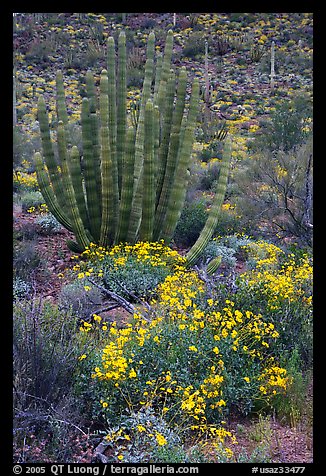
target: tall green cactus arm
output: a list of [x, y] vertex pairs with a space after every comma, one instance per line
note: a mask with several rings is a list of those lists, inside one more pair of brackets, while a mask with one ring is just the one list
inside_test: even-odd
[[162, 65], [160, 73], [160, 83], [158, 88], [157, 97], [157, 101], [156, 103], [160, 109], [161, 109], [164, 104], [165, 98], [165, 94], [166, 84], [168, 80], [170, 68], [173, 49], [173, 31], [169, 30], [167, 34]]
[[65, 126], [68, 122], [68, 116], [66, 106], [64, 87], [63, 76], [62, 71], [57, 71], [56, 74], [56, 109], [58, 120], [58, 121], [62, 121]]
[[119, 190], [121, 190], [122, 182], [122, 177], [124, 165], [123, 162], [126, 137], [126, 126], [127, 118], [126, 114], [127, 106], [126, 102], [127, 100], [126, 66], [126, 37], [125, 32], [122, 31], [119, 35], [118, 42], [118, 63], [117, 86], [117, 147], [116, 151], [118, 172], [118, 178]]
[[154, 102], [156, 105], [157, 101], [157, 97], [160, 80], [161, 70], [162, 68], [163, 58], [162, 56], [158, 56], [156, 60], [155, 71], [155, 75], [154, 94]]
[[160, 142], [160, 114], [158, 106], [155, 105], [154, 108], [154, 166], [155, 182], [157, 185], [158, 173], [158, 158]]
[[58, 121], [62, 121], [64, 125], [68, 144], [69, 146], [71, 143], [68, 125], [69, 124], [69, 120], [66, 105], [66, 101], [64, 87], [63, 75], [62, 71], [56, 71], [56, 109], [57, 117]]
[[53, 190], [59, 205], [63, 210], [65, 215], [67, 215], [67, 203], [63, 186], [61, 180], [61, 174], [58, 163], [55, 157], [51, 139], [48, 117], [45, 102], [43, 96], [40, 95], [38, 102], [38, 119], [40, 128], [42, 145], [43, 153], [45, 161], [48, 171]]
[[182, 143], [180, 145], [180, 150], [178, 159], [175, 170], [173, 186], [171, 190], [166, 211], [165, 219], [163, 223], [160, 237], [167, 242], [171, 240], [185, 200], [187, 180], [187, 168], [188, 168], [191, 155], [195, 127], [199, 101], [199, 83], [196, 78], [193, 83], [192, 90], [186, 126]]
[[90, 121], [92, 137], [92, 147], [93, 163], [96, 185], [96, 190], [98, 198], [99, 210], [97, 219], [99, 219], [101, 212], [101, 190], [102, 184], [101, 184], [100, 161], [100, 154], [99, 131], [99, 126], [97, 112], [97, 101], [95, 81], [93, 73], [89, 69], [86, 73], [86, 90], [87, 96], [89, 100], [89, 107]]
[[211, 238], [216, 228], [218, 221], [220, 212], [225, 196], [227, 186], [231, 156], [231, 140], [228, 138], [225, 143], [223, 152], [223, 156], [215, 198], [211, 208], [205, 225], [197, 240], [186, 256], [186, 266], [189, 267], [195, 264]]
[[80, 154], [77, 146], [73, 146], [70, 151], [68, 159], [68, 165], [70, 173], [72, 183], [80, 216], [82, 220], [84, 228], [90, 230], [89, 218], [88, 217], [86, 202], [86, 198], [84, 192], [83, 182], [82, 178], [83, 178], [81, 167], [80, 158]]
[[44, 199], [50, 211], [63, 226], [72, 232], [73, 228], [71, 222], [68, 217], [67, 217], [58, 203], [55, 195], [52, 189], [51, 184], [48, 173], [45, 167], [41, 154], [37, 151], [34, 155], [34, 162], [39, 186]]
[[118, 219], [119, 195], [118, 173], [117, 154], [117, 98], [116, 75], [116, 68], [115, 45], [114, 38], [109, 36], [108, 40], [107, 61], [108, 81], [109, 119], [109, 130], [110, 150], [112, 165], [112, 170], [113, 186], [112, 195], [114, 215], [114, 229], [116, 230]]
[[216, 272], [220, 265], [222, 260], [222, 256], [218, 256], [214, 258], [207, 264], [206, 271], [208, 275], [210, 275], [214, 274]]
[[[185, 68], [182, 68], [180, 72], [177, 93], [176, 105], [173, 113], [171, 133], [169, 139], [166, 163], [164, 169], [161, 168], [161, 174], [163, 175], [158, 174], [157, 193], [157, 201], [156, 218], [154, 230], [154, 239], [158, 239], [161, 231], [163, 222], [165, 218], [168, 202], [172, 187], [177, 160], [180, 141], [180, 133], [181, 123], [183, 116], [185, 104], [185, 100], [187, 76]], [[162, 164], [160, 161], [160, 165], [162, 168]]]
[[68, 201], [70, 213], [70, 217], [74, 233], [76, 237], [77, 243], [84, 248], [88, 246], [92, 240], [86, 233], [79, 213], [76, 199], [68, 166], [67, 161], [67, 147], [65, 137], [65, 132], [63, 123], [59, 120], [58, 129], [58, 150], [60, 157], [61, 161], [62, 173], [62, 179]]
[[101, 157], [102, 193], [102, 218], [100, 238], [100, 245], [105, 247], [112, 244], [114, 241], [115, 230], [113, 202], [113, 187], [112, 164], [112, 160], [110, 146], [110, 141], [108, 123], [109, 125], [108, 88], [108, 78], [107, 71], [103, 70], [101, 74], [100, 85], [100, 121], [101, 125], [100, 129], [101, 145]]
[[97, 189], [95, 175], [94, 162], [93, 164], [94, 156], [92, 134], [92, 127], [89, 106], [89, 101], [87, 98], [83, 98], [82, 105], [82, 112], [81, 116], [82, 128], [83, 154], [83, 163], [86, 193], [87, 197], [87, 206], [90, 225], [90, 231], [96, 242], [98, 242], [100, 233], [100, 223], [101, 219], [100, 214], [100, 209], [98, 201]]
[[133, 178], [135, 151], [135, 129], [131, 127], [127, 129], [126, 140], [125, 154], [124, 165], [124, 172], [122, 177], [121, 198], [119, 212], [120, 212], [117, 236], [116, 241], [118, 243], [126, 241], [128, 232], [130, 214], [132, 205], [133, 191], [134, 180]]
[[164, 120], [162, 125], [161, 142], [159, 152], [158, 160], [157, 183], [157, 189], [156, 202], [159, 201], [165, 176], [165, 174], [167, 163], [167, 159], [170, 141], [170, 137], [172, 125], [172, 119], [174, 103], [175, 87], [175, 75], [173, 70], [171, 70], [167, 85], [166, 92], [166, 104], [164, 112]]
[[152, 241], [154, 220], [155, 204], [155, 191], [154, 168], [154, 110], [153, 103], [149, 100], [146, 105], [145, 112], [144, 147], [143, 185], [143, 202], [142, 219], [140, 229], [140, 235], [139, 237], [141, 241]]
[[135, 176], [134, 193], [136, 192], [136, 188], [140, 179], [142, 164], [143, 157], [144, 137], [144, 125], [145, 107], [149, 98], [151, 94], [151, 87], [153, 78], [154, 64], [155, 40], [155, 35], [152, 31], [148, 37], [147, 50], [147, 57], [145, 65], [145, 69], [143, 87], [139, 112], [136, 136], [135, 161]]
[[153, 32], [151, 32], [148, 38], [147, 51], [147, 58], [145, 66], [145, 73], [137, 127], [135, 147], [134, 182], [132, 212], [131, 210], [128, 237], [128, 241], [134, 241], [137, 236], [141, 220], [142, 210], [142, 189], [143, 183], [142, 176], [144, 145], [144, 124], [145, 106], [151, 94], [151, 86], [153, 77], [155, 42], [155, 36]]

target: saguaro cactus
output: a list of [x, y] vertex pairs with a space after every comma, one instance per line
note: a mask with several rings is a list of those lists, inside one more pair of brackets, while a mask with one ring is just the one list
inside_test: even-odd
[[150, 33], [148, 40], [144, 82], [138, 117], [135, 123], [127, 114], [126, 61], [126, 39], [124, 31], [119, 34], [116, 60], [116, 46], [113, 37], [108, 38], [107, 69], [101, 73], [98, 99], [93, 75], [89, 70], [86, 75], [86, 96], [82, 101], [81, 119], [82, 131], [82, 150], [71, 146], [62, 72], [58, 72], [56, 79], [56, 108], [58, 119], [56, 135], [57, 153], [54, 148], [44, 98], [40, 95], [38, 103], [38, 116], [42, 142], [43, 156], [38, 151], [35, 155], [35, 166], [41, 191], [50, 210], [65, 227], [74, 233], [76, 241], [68, 241], [69, 247], [75, 251], [82, 251], [92, 242], [106, 247], [121, 241], [158, 240], [163, 238], [168, 243], [171, 239], [184, 203], [188, 177], [187, 170], [191, 154], [197, 110], [199, 101], [199, 84], [197, 78], [193, 81], [190, 98], [188, 102], [187, 73], [182, 67], [177, 77], [170, 68], [173, 46], [173, 33], [169, 30], [163, 58], [155, 69], [155, 34]]

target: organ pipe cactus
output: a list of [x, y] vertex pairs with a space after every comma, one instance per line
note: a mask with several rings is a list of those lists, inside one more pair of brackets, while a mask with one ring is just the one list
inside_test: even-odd
[[224, 146], [223, 155], [216, 193], [213, 204], [212, 205], [206, 223], [197, 240], [186, 256], [188, 267], [193, 265], [197, 262], [212, 236], [217, 226], [221, 208], [224, 200], [227, 186], [231, 156], [231, 142], [230, 138], [227, 138]]
[[[34, 157], [39, 186], [49, 209], [62, 225], [74, 234], [76, 241], [68, 240], [67, 245], [75, 252], [81, 252], [93, 242], [105, 247], [122, 242], [150, 241], [163, 239], [167, 243], [171, 240], [184, 204], [189, 177], [189, 166], [199, 101], [199, 84], [196, 78], [192, 83], [190, 97], [185, 67], [181, 68], [177, 77], [171, 66], [173, 43], [173, 33], [169, 30], [163, 57], [155, 58], [155, 33], [149, 34], [142, 95], [137, 116], [127, 114], [126, 62], [126, 33], [121, 32], [118, 39], [118, 59], [116, 63], [116, 46], [113, 37], [108, 38], [107, 68], [101, 72], [98, 95], [93, 75], [89, 70], [86, 75], [86, 95], [83, 99], [81, 108], [82, 150], [71, 144], [62, 72], [56, 74], [56, 111], [57, 115], [56, 150], [50, 128], [45, 102], [43, 96], [38, 97], [38, 114], [43, 154], [37, 152]], [[226, 190], [231, 151], [230, 141], [226, 142], [216, 196], [206, 224], [197, 241], [187, 255], [188, 267], [196, 263], [215, 230]], [[215, 262], [211, 267], [212, 273], [219, 263]]]
[[144, 82], [137, 121], [132, 121], [127, 111], [126, 64], [126, 37], [124, 31], [119, 34], [117, 49], [113, 38], [108, 38], [107, 67], [101, 74], [98, 93], [91, 71], [86, 73], [86, 95], [83, 99], [81, 110], [82, 144], [81, 150], [71, 144], [62, 72], [58, 72], [56, 78], [56, 98], [57, 130], [51, 132], [44, 98], [40, 95], [38, 103], [38, 115], [43, 151], [35, 153], [35, 164], [40, 189], [49, 208], [61, 224], [74, 234], [76, 241], [69, 241], [68, 246], [75, 251], [82, 251], [93, 242], [105, 247], [124, 241], [133, 243], [139, 240], [171, 240], [184, 203], [188, 177], [188, 170], [194, 136], [194, 131], [199, 100], [199, 84], [196, 78], [191, 85], [191, 96], [185, 69], [181, 68], [177, 76], [171, 69], [171, 61], [173, 46], [173, 32], [168, 31], [163, 58], [155, 60], [155, 36], [153, 32], [149, 35], [147, 47]]

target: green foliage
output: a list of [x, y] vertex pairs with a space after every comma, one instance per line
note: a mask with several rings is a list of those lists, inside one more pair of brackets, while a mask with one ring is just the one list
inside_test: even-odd
[[260, 62], [260, 61], [264, 55], [266, 50], [265, 49], [264, 45], [261, 45], [257, 43], [254, 44], [253, 43], [250, 49], [250, 58], [252, 62], [256, 63]]
[[103, 297], [101, 292], [94, 286], [87, 282], [88, 288], [86, 292], [85, 287], [86, 283], [81, 280], [76, 280], [62, 286], [58, 297], [58, 301], [60, 308], [72, 313], [81, 320], [84, 319], [88, 321], [93, 312], [94, 312], [102, 305]]
[[220, 164], [213, 160], [212, 162], [207, 164], [207, 167], [204, 168], [206, 169], [200, 170], [200, 175], [201, 175], [199, 183], [199, 189], [205, 191], [209, 191], [213, 189], [217, 182], [219, 177], [220, 171]]
[[44, 203], [44, 199], [40, 191], [29, 191], [25, 192], [20, 195], [20, 200], [23, 212], [27, 212], [30, 208], [34, 207], [36, 208], [38, 207]]
[[67, 394], [81, 349], [78, 344], [78, 336], [76, 332], [76, 321], [70, 313], [60, 311], [57, 306], [50, 303], [32, 300], [21, 300], [14, 302], [13, 311], [14, 316], [13, 323], [13, 333], [14, 359], [13, 374], [17, 398], [16, 403], [21, 408], [27, 408], [35, 403], [34, 398], [48, 399], [53, 403]]
[[13, 254], [13, 265], [15, 276], [20, 278], [30, 283], [35, 273], [40, 269], [43, 264], [42, 260], [37, 249], [34, 241], [27, 241], [23, 240], [25, 241], [20, 242], [14, 247]]
[[292, 100], [283, 101], [275, 105], [275, 111], [271, 113], [270, 123], [263, 135], [257, 137], [254, 143], [255, 148], [266, 148], [273, 151], [283, 150], [284, 152], [288, 152], [295, 148], [300, 147], [305, 142], [312, 133], [312, 98], [307, 94], [294, 95]]
[[312, 246], [313, 215], [312, 217], [313, 201], [312, 176], [313, 172], [313, 157], [312, 140], [308, 141], [286, 153], [280, 150], [273, 152], [262, 149], [249, 159], [244, 161], [233, 176], [237, 186], [234, 197], [239, 215], [244, 217], [253, 234], [262, 235], [269, 239], [282, 239], [288, 237], [294, 238], [301, 246]]
[[192, 246], [198, 238], [201, 231], [207, 219], [206, 204], [204, 200], [194, 200], [186, 203], [180, 216], [174, 235], [173, 239], [177, 246]]
[[272, 405], [275, 410], [277, 415], [280, 420], [285, 422], [293, 427], [297, 427], [300, 421], [303, 425], [307, 425], [307, 430], [312, 431], [312, 403], [309, 398], [309, 388], [312, 383], [312, 378], [311, 371], [302, 372], [302, 366], [301, 353], [298, 346], [293, 348], [292, 352], [288, 352], [282, 357], [283, 363], [291, 376], [291, 381], [287, 393], [282, 399], [277, 397], [274, 398]]
[[[257, 246], [269, 251], [265, 257], [258, 258], [254, 267], [246, 273], [239, 275], [237, 282], [238, 288], [234, 298], [239, 307], [245, 306], [260, 313], [270, 320], [279, 331], [280, 336], [275, 345], [276, 351], [285, 356], [290, 356], [295, 348], [299, 351], [301, 369], [309, 368], [312, 364], [313, 336], [312, 329], [313, 325], [312, 316], [312, 258], [306, 253], [300, 260], [291, 253], [286, 253], [273, 245], [262, 242]], [[255, 248], [252, 243], [249, 247]]]
[[26, 61], [30, 63], [37, 62], [49, 62], [49, 55], [54, 53], [53, 45], [51, 41], [47, 39], [44, 40], [34, 39], [30, 44], [27, 52], [25, 57]]
[[191, 59], [195, 59], [197, 56], [202, 55], [205, 53], [205, 40], [203, 34], [200, 32], [193, 32], [189, 37], [183, 49], [182, 54], [183, 57], [186, 57]]
[[40, 146], [36, 138], [31, 138], [18, 126], [13, 127], [13, 166], [14, 170], [19, 169], [25, 161], [30, 162], [32, 161], [33, 152], [35, 148]]
[[83, 255], [88, 258], [86, 267], [81, 263], [81, 272], [79, 275], [81, 279], [87, 276], [87, 270], [91, 269], [92, 271], [90, 275], [98, 279], [103, 287], [125, 298], [130, 302], [136, 302], [139, 300], [148, 300], [152, 298], [154, 291], [158, 284], [164, 281], [166, 277], [172, 273], [175, 267], [184, 260], [174, 251], [167, 247], [163, 246], [162, 242], [156, 243], [140, 242], [133, 246], [121, 244], [114, 247], [109, 252], [105, 251], [101, 248], [97, 248], [93, 245], [90, 249], [86, 249]]
[[208, 261], [216, 257], [221, 256], [222, 258], [222, 263], [228, 267], [233, 268], [236, 264], [235, 250], [229, 247], [221, 245], [217, 241], [213, 240], [213, 241], [209, 242], [203, 252], [202, 257], [203, 261]]

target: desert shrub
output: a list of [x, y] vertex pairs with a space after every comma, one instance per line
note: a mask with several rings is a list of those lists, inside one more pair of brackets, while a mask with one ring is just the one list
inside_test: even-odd
[[72, 428], [82, 428], [85, 422], [79, 410], [79, 405], [73, 392], [73, 386], [74, 372], [84, 351], [95, 343], [94, 335], [91, 343], [88, 341], [86, 346], [77, 324], [77, 319], [68, 309], [60, 310], [58, 306], [44, 300], [30, 299], [18, 299], [13, 305], [13, 379], [14, 389], [13, 400], [14, 406], [13, 425], [15, 458], [17, 462], [30, 462], [73, 461], [81, 450], [80, 446], [76, 449], [79, 437], [72, 433]]
[[44, 214], [36, 218], [35, 223], [37, 226], [41, 234], [48, 235], [50, 235], [58, 233], [63, 230], [62, 226], [57, 220], [51, 213], [47, 213], [49, 214]]
[[237, 185], [233, 199], [236, 203], [239, 214], [246, 218], [247, 225], [254, 232], [268, 239], [283, 239], [287, 237], [294, 239], [303, 246], [312, 246], [313, 196], [312, 182], [313, 168], [313, 155], [312, 144], [310, 140], [300, 146], [286, 153], [280, 150], [274, 153], [266, 150], [257, 152], [250, 159], [244, 160], [241, 166], [234, 172], [234, 179]]
[[110, 251], [104, 249], [93, 244], [82, 253], [82, 258], [87, 258], [86, 262], [81, 261], [80, 264], [75, 266], [75, 270], [79, 270], [78, 278], [83, 279], [92, 276], [105, 289], [114, 292], [132, 302], [150, 299], [155, 288], [161, 282], [176, 268], [184, 264], [184, 259], [175, 251], [163, 245], [163, 241], [150, 243], [148, 242], [139, 242], [134, 245], [122, 244], [114, 246]]
[[211, 158], [207, 163], [203, 162], [200, 171], [200, 177], [198, 186], [200, 190], [207, 191], [211, 190], [217, 182], [219, 176], [220, 170], [220, 160], [215, 158]]
[[203, 252], [201, 259], [207, 262], [216, 257], [221, 256], [222, 258], [221, 263], [228, 267], [233, 268], [236, 264], [235, 250], [226, 246], [219, 244], [216, 240], [211, 240], [206, 247]]
[[284, 366], [291, 376], [291, 381], [289, 384], [287, 394], [282, 397], [284, 398], [275, 397], [272, 403], [274, 409], [279, 419], [296, 428], [300, 422], [306, 426], [306, 430], [311, 432], [312, 428], [312, 402], [309, 402], [309, 386], [312, 382], [312, 373], [310, 368], [308, 371], [302, 372], [302, 365], [300, 353], [296, 346], [291, 353], [281, 357]]
[[26, 212], [33, 207], [36, 208], [43, 204], [44, 203], [44, 199], [40, 191], [30, 191], [22, 194], [20, 198], [21, 202], [22, 209], [25, 213]]
[[53, 48], [53, 44], [49, 39], [41, 40], [39, 38], [35, 38], [30, 44], [25, 56], [25, 60], [29, 63], [34, 62], [44, 62], [44, 63], [49, 61], [49, 55], [53, 54], [55, 51]]
[[37, 237], [37, 228], [34, 222], [28, 221], [20, 223], [18, 222], [19, 228], [16, 228], [14, 238], [16, 242], [19, 241], [25, 241], [29, 242], [36, 239]]
[[127, 87], [130, 87], [141, 88], [143, 84], [144, 76], [144, 71], [143, 69], [135, 68], [130, 68], [127, 73]]
[[292, 100], [285, 100], [275, 105], [275, 110], [271, 114], [270, 121], [264, 134], [255, 138], [254, 145], [256, 149], [267, 149], [273, 151], [282, 150], [288, 153], [292, 148], [297, 148], [307, 141], [308, 137], [312, 135], [312, 99], [307, 93], [294, 96]]
[[73, 372], [82, 351], [78, 343], [79, 335], [76, 331], [77, 327], [76, 318], [70, 313], [66, 311], [60, 311], [57, 306], [46, 301], [34, 300], [20, 300], [14, 304], [13, 311], [14, 381], [19, 405], [25, 408], [34, 403], [34, 398], [49, 399], [52, 403], [65, 395], [72, 380]]
[[105, 331], [107, 335], [106, 344], [102, 352], [90, 353], [82, 360], [78, 382], [80, 391], [88, 405], [93, 402], [92, 413], [110, 422], [110, 426], [119, 424], [121, 416], [125, 411], [134, 412], [151, 407], [156, 415], [163, 415], [170, 428], [178, 428], [189, 434], [186, 430], [198, 431], [223, 443], [225, 438], [230, 435], [223, 427], [222, 421], [232, 412], [239, 412], [243, 415], [249, 414], [258, 403], [262, 404], [279, 392], [285, 391], [287, 384], [286, 370], [280, 367], [269, 349], [269, 343], [279, 337], [274, 325], [260, 315], [244, 309], [237, 309], [232, 301], [217, 302], [212, 299], [205, 299], [205, 285], [196, 273], [182, 270], [169, 277], [157, 287], [157, 296], [150, 322], [138, 311], [127, 326], [119, 329], [115, 322]]
[[82, 59], [83, 65], [87, 67], [91, 67], [98, 63], [100, 61], [105, 59], [105, 51], [102, 45], [96, 42], [97, 41], [91, 41], [91, 40], [87, 42], [87, 45], [86, 50], [84, 53]]
[[194, 200], [196, 201], [187, 202], [184, 207], [182, 211], [175, 230], [173, 238], [177, 246], [192, 246], [197, 239], [206, 222], [207, 218], [206, 204], [204, 200]]
[[187, 447], [182, 441], [182, 437], [175, 428], [171, 429], [169, 425], [162, 415], [156, 415], [151, 407], [146, 408], [141, 408], [138, 412], [134, 412], [121, 418], [121, 424], [117, 427], [110, 429], [106, 437], [109, 444], [114, 445], [114, 449], [108, 460], [114, 462], [134, 463], [154, 461], [158, 463], [190, 463], [226, 462], [230, 456], [220, 443], [212, 446], [209, 453], [205, 450], [205, 443], [201, 442], [195, 444]]
[[23, 194], [27, 192], [35, 192], [39, 191], [39, 188], [35, 172], [29, 173], [23, 170], [16, 170], [13, 175], [13, 191], [17, 193], [21, 193]]
[[34, 148], [36, 144], [37, 139], [35, 138], [31, 139], [18, 125], [13, 128], [13, 164], [14, 170], [21, 166], [25, 162], [31, 162]]
[[251, 267], [247, 272], [240, 275], [237, 280], [238, 290], [234, 298], [238, 306], [244, 306], [253, 311], [259, 312], [278, 329], [280, 336], [275, 345], [276, 351], [281, 355], [289, 357], [296, 347], [300, 355], [302, 368], [308, 368], [312, 363], [312, 259], [307, 252], [300, 256], [296, 256], [292, 253], [287, 253], [278, 247], [270, 243], [262, 241], [249, 245], [249, 259], [253, 259]]
[[38, 251], [36, 245], [34, 241], [28, 241], [24, 240], [16, 244], [13, 251], [13, 262], [14, 276], [22, 279], [28, 282], [30, 282], [35, 274], [40, 268], [42, 264], [42, 260]]
[[[58, 303], [61, 309], [69, 310], [80, 319], [89, 319], [93, 312], [101, 306], [103, 299], [101, 292], [94, 286], [89, 283], [83, 283], [82, 280], [77, 280], [62, 286], [58, 298]], [[85, 290], [85, 286], [87, 286], [87, 290]]]
[[223, 148], [223, 142], [219, 140], [215, 140], [213, 139], [208, 143], [204, 144], [204, 146], [200, 156], [200, 160], [204, 162], [207, 162], [216, 157], [221, 156], [221, 155]]
[[192, 59], [196, 58], [199, 55], [203, 55], [205, 52], [205, 40], [203, 35], [202, 32], [193, 32], [188, 38], [187, 42], [185, 44], [182, 52], [182, 56], [185, 57]]
[[234, 204], [226, 203], [222, 205], [220, 212], [218, 224], [216, 229], [216, 233], [220, 236], [226, 236], [238, 233], [244, 232], [248, 232], [248, 227], [244, 219], [239, 213], [239, 208]]

